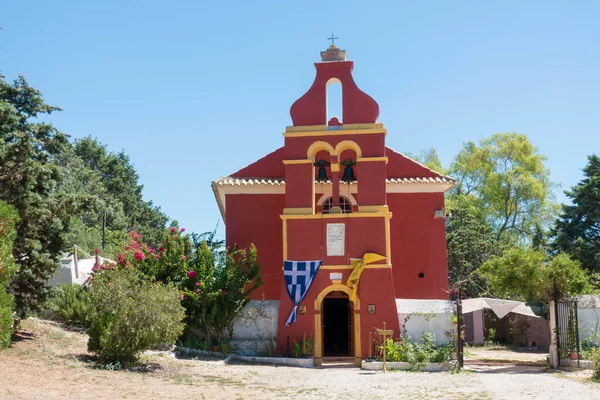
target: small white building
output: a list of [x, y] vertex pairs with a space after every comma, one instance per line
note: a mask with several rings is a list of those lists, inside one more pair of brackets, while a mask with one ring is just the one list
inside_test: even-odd
[[[76, 251], [65, 255], [60, 261], [60, 265], [55, 272], [52, 278], [48, 281], [47, 285], [51, 287], [62, 283], [83, 284], [92, 273], [92, 269], [95, 264], [95, 258], [86, 253], [84, 258], [79, 258], [76, 253], [82, 251], [76, 247]], [[111, 263], [114, 261], [100, 257], [101, 261], [105, 264]]]

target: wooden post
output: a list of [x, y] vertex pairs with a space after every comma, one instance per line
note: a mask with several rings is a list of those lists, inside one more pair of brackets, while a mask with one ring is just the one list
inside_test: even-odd
[[382, 336], [383, 350], [383, 372], [387, 372], [386, 359], [386, 349], [387, 335], [392, 336], [394, 331], [390, 330], [386, 330], [386, 323], [384, 320], [383, 324], [383, 328], [385, 329], [378, 329], [376, 332], [377, 334]]
[[306, 333], [305, 329], [303, 333], [302, 355], [303, 357], [306, 353]]

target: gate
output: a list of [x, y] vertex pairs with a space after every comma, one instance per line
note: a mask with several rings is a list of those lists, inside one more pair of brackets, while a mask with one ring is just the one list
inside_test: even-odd
[[580, 350], [578, 326], [577, 300], [560, 300], [555, 302], [554, 306], [556, 325], [556, 342], [558, 353], [558, 366], [561, 359], [577, 359], [579, 368], [579, 354]]
[[464, 365], [464, 320], [462, 310], [462, 294], [460, 288], [457, 291], [455, 303], [456, 309], [456, 316], [455, 314], [456, 322], [456, 338], [457, 360], [457, 365], [458, 369], [462, 369]]

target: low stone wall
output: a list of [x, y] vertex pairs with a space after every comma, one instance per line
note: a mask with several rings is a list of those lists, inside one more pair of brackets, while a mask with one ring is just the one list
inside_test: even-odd
[[249, 356], [268, 355], [275, 347], [275, 339], [278, 331], [277, 324], [279, 312], [279, 301], [269, 300], [252, 300], [246, 306], [238, 318], [234, 321], [233, 330], [232, 346], [236, 351], [238, 355]]
[[[395, 370], [410, 371], [415, 370], [429, 372], [451, 371], [455, 365], [454, 363], [430, 363], [423, 365], [412, 365], [406, 362], [386, 362], [386, 368], [389, 370]], [[366, 360], [362, 360], [361, 369], [368, 370], [383, 370], [383, 362]]]
[[560, 368], [575, 369], [593, 369], [593, 362], [590, 360], [579, 360], [579, 364], [578, 365], [578, 360], [566, 359], [561, 359], [560, 362]]

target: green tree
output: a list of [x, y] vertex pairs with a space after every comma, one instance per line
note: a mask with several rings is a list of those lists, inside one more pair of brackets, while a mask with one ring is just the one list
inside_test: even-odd
[[422, 164], [431, 169], [439, 173], [445, 173], [445, 169], [443, 167], [436, 150], [434, 148], [430, 148], [422, 151], [417, 155], [410, 153], [406, 153], [407, 156]]
[[477, 297], [478, 291], [473, 284], [485, 285], [475, 273], [484, 262], [492, 257], [501, 255], [503, 248], [496, 240], [493, 230], [486, 222], [479, 208], [474, 205], [478, 202], [464, 194], [463, 196], [455, 196], [448, 203], [447, 210], [451, 212], [451, 217], [447, 219], [446, 229], [447, 235], [448, 273], [451, 286], [460, 286], [468, 296]]
[[508, 249], [502, 256], [490, 259], [481, 266], [478, 272], [487, 281], [490, 291], [497, 297], [518, 300], [549, 301], [553, 298], [555, 289], [561, 297], [568, 295], [576, 295], [590, 292], [589, 277], [585, 271], [581, 268], [578, 262], [571, 259], [565, 254], [559, 254], [547, 261], [545, 254], [538, 250], [530, 249], [520, 246]]
[[13, 256], [19, 268], [11, 279], [10, 290], [15, 295], [17, 311], [22, 318], [27, 310], [38, 308], [42, 303], [47, 293], [45, 282], [49, 279], [56, 268], [59, 255], [64, 243], [64, 232], [68, 230], [68, 220], [73, 208], [68, 196], [55, 190], [57, 184], [62, 178], [62, 169], [53, 161], [69, 144], [66, 136], [48, 123], [40, 121], [39, 117], [59, 110], [59, 108], [45, 104], [40, 92], [32, 88], [21, 75], [11, 85], [0, 76], [0, 188], [0, 199], [12, 205], [19, 211], [20, 219], [16, 228], [17, 234], [13, 247]]
[[553, 231], [554, 240], [553, 245], [554, 249], [566, 252], [573, 258], [579, 261], [584, 268], [590, 271], [600, 272], [600, 157], [591, 154], [588, 158], [588, 163], [584, 169], [584, 179], [574, 186], [571, 191], [564, 192], [571, 199], [572, 205], [562, 205], [562, 213], [556, 221]]
[[15, 209], [11, 206], [0, 200], [0, 349], [7, 347], [10, 343], [14, 322], [13, 311], [14, 313], [14, 298], [7, 290], [8, 279], [16, 272], [16, 266], [13, 259], [12, 250], [13, 243], [16, 237], [15, 224], [18, 220], [18, 215]]
[[497, 240], [508, 239], [519, 241], [528, 241], [534, 233], [536, 226], [543, 226], [551, 220], [554, 209], [551, 199], [552, 184], [549, 177], [549, 170], [544, 166], [545, 157], [541, 156], [525, 135], [514, 133], [497, 133], [477, 144], [473, 142], [467, 142], [452, 164], [449, 173], [459, 181], [454, 193], [458, 195], [471, 195], [477, 199], [477, 205], [485, 215], [486, 220], [493, 230]]

